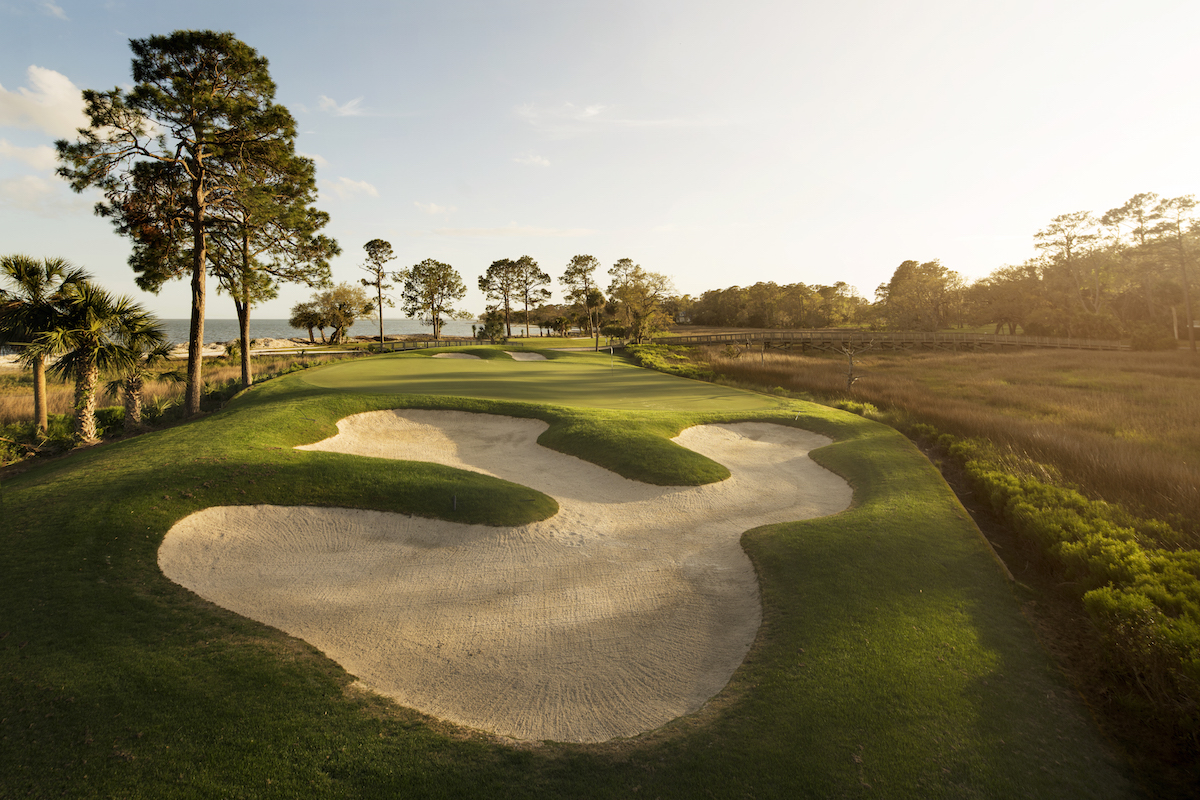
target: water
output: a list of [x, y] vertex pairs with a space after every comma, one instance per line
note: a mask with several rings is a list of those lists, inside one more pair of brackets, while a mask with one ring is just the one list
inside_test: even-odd
[[[251, 339], [264, 338], [285, 339], [299, 337], [307, 339], [308, 329], [293, 329], [285, 319], [269, 319], [257, 320], [252, 317], [250, 323], [250, 335]], [[217, 319], [209, 318], [205, 320], [204, 343], [224, 343], [239, 338], [238, 320], [234, 319]], [[432, 335], [432, 328], [410, 319], [390, 319], [384, 318], [384, 335], [421, 334]], [[162, 319], [161, 323], [166, 331], [168, 340], [175, 344], [187, 342], [190, 323], [189, 319]], [[445, 321], [442, 330], [443, 336], [472, 336], [472, 321]], [[378, 320], [362, 320], [349, 329], [349, 335], [378, 336]], [[320, 342], [320, 332], [314, 329], [314, 337]], [[326, 328], [326, 337], [332, 331]]]
[[[290, 327], [286, 319], [267, 319], [257, 320], [252, 317], [250, 327], [250, 338], [267, 338], [286, 339], [296, 337], [308, 338], [307, 328], [300, 330]], [[207, 318], [205, 324], [204, 343], [223, 343], [237, 339], [239, 335], [237, 319], [219, 319]], [[384, 335], [421, 334], [432, 335], [432, 328], [410, 319], [390, 319], [384, 318]], [[189, 319], [160, 319], [169, 341], [174, 344], [187, 343], [190, 324]], [[472, 321], [451, 320], [443, 323], [443, 336], [472, 337]], [[349, 335], [378, 336], [378, 320], [362, 320], [350, 328]], [[16, 351], [0, 345], [0, 355], [8, 355]], [[320, 342], [320, 332], [314, 329], [314, 337]], [[536, 326], [530, 326], [536, 336]], [[326, 336], [333, 332], [326, 328]]]

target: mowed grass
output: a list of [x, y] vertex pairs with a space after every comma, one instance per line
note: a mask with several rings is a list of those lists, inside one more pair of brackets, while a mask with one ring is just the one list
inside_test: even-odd
[[[386, 395], [315, 386], [310, 373], [269, 381], [200, 421], [46, 463], [3, 483], [3, 545], [0, 549], [0, 796], [147, 797], [913, 797], [1130, 797], [1133, 792], [1079, 703], [1040, 651], [998, 566], [944, 482], [914, 447], [890, 428], [830, 409], [797, 402], [751, 410], [625, 410], [432, 395]], [[551, 425], [541, 440], [635, 475], [661, 471], [698, 484], [721, 477], [705, 458], [687, 458], [664, 438], [692, 423], [756, 418], [805, 427], [836, 439], [813, 455], [855, 488], [854, 508], [830, 518], [759, 528], [742, 540], [760, 574], [765, 620], [756, 645], [727, 688], [703, 710], [644, 737], [598, 745], [520, 744], [454, 728], [353, 688], [353, 677], [305, 643], [216, 607], [163, 578], [155, 553], [169, 526], [196, 509], [222, 504], [344, 505], [506, 524], [553, 514], [552, 500], [522, 487], [434, 467], [291, 449], [332, 434], [338, 418], [399, 405], [540, 417]], [[695, 404], [696, 383], [647, 374], [647, 399], [679, 392], [680, 405]], [[462, 491], [472, 500], [453, 511], [447, 499]], [[548, 395], [559, 380], [542, 371]]]
[[474, 359], [434, 358], [431, 353], [392, 355], [350, 362], [306, 374], [306, 379], [311, 385], [367, 393], [440, 395], [619, 410], [723, 411], [744, 412], [777, 408], [780, 402], [768, 397], [706, 383], [662, 375], [630, 365], [622, 359], [605, 353], [565, 353], [543, 350], [546, 361], [515, 361], [504, 352], [504, 346], [440, 349], [437, 354], [460, 353], [478, 356]]

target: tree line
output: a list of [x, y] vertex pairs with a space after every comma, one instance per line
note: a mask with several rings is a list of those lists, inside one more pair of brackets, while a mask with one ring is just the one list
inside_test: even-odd
[[[548, 327], [564, 335], [576, 327], [598, 341], [601, 334], [640, 341], [666, 330], [681, 312], [669, 277], [648, 271], [628, 258], [619, 259], [608, 271], [610, 278], [606, 296], [598, 281], [599, 260], [591, 255], [574, 255], [559, 278], [567, 302], [549, 306], [551, 278], [530, 255], [495, 260], [478, 279], [478, 286], [488, 302], [475, 336], [493, 342], [512, 336], [514, 322], [529, 337], [531, 325]], [[315, 341], [314, 331], [319, 331], [323, 342], [341, 342], [355, 318], [378, 313], [378, 341], [383, 342], [383, 309], [396, 306], [390, 290], [399, 286], [403, 314], [431, 327], [433, 338], [439, 338], [446, 319], [475, 319], [475, 315], [454, 305], [466, 296], [466, 287], [456, 268], [430, 258], [407, 269], [388, 273], [385, 265], [396, 258], [390, 243], [377, 238], [364, 245], [367, 256], [361, 268], [370, 277], [360, 279], [360, 285], [342, 283], [292, 307], [289, 324], [299, 329], [307, 329], [310, 341]], [[323, 331], [333, 329], [328, 339]]]
[[1198, 287], [1194, 264], [1200, 249], [1200, 218], [1193, 195], [1169, 198], [1143, 192], [1101, 214], [1083, 211], [1057, 216], [1033, 236], [1037, 254], [1020, 265], [1005, 265], [972, 284], [938, 261], [902, 261], [889, 281], [878, 286], [872, 303], [842, 282], [829, 286], [766, 283], [708, 291], [686, 304], [689, 320], [700, 325], [772, 328], [809, 328], [857, 326], [883, 330], [934, 331], [957, 326], [994, 326], [995, 332], [1062, 337], [1128, 339], [1141, 348], [1174, 347], [1178, 339], [1188, 339], [1195, 350], [1195, 319], [1193, 303]]

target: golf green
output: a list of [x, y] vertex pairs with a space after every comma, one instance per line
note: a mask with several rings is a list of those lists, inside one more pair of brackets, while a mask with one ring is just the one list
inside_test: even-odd
[[503, 359], [434, 358], [423, 356], [384, 356], [342, 363], [305, 373], [304, 380], [314, 386], [374, 394], [440, 395], [619, 410], [723, 411], [742, 412], [780, 408], [781, 403], [775, 398], [637, 368], [604, 354], [561, 357], [543, 361], [518, 361]]

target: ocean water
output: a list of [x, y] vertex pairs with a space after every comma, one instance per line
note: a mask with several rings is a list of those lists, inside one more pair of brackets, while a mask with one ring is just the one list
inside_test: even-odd
[[[285, 319], [269, 319], [257, 320], [252, 317], [250, 324], [250, 337], [287, 339], [294, 337], [308, 338], [307, 329], [293, 329]], [[237, 319], [219, 319], [207, 318], [205, 322], [204, 343], [224, 343], [238, 338], [239, 334]], [[384, 335], [421, 334], [431, 335], [432, 328], [410, 319], [390, 319], [384, 318]], [[162, 319], [161, 323], [166, 330], [168, 340], [174, 343], [187, 343], [190, 319]], [[444, 336], [472, 336], [472, 321], [445, 321], [442, 331]], [[349, 331], [349, 335], [378, 336], [378, 320], [364, 320], [353, 325]], [[314, 337], [320, 342], [320, 332], [314, 329]], [[326, 337], [332, 332], [327, 328]]]
[[[250, 338], [269, 338], [286, 339], [295, 337], [308, 338], [307, 328], [300, 330], [290, 327], [286, 319], [267, 319], [257, 320], [252, 317], [250, 327]], [[219, 319], [209, 318], [205, 320], [204, 343], [224, 343], [239, 338], [238, 323], [236, 319]], [[431, 335], [433, 329], [411, 319], [390, 319], [384, 318], [384, 335], [422, 334]], [[174, 344], [187, 343], [190, 319], [160, 319], [169, 341]], [[454, 320], [443, 323], [443, 336], [472, 337], [472, 327], [477, 322]], [[363, 320], [352, 326], [349, 335], [378, 336], [378, 320]], [[0, 355], [10, 355], [14, 350], [0, 346]], [[320, 331], [313, 330], [315, 339], [320, 342]], [[537, 335], [535, 326], [531, 326], [532, 335]], [[326, 329], [326, 337], [332, 330]]]

